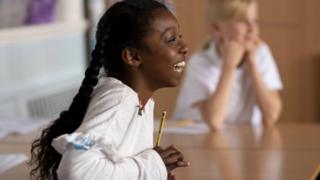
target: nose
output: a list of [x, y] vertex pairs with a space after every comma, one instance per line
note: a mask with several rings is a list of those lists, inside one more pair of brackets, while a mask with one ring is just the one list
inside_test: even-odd
[[185, 55], [186, 54], [188, 53], [189, 49], [185, 42], [181, 39], [180, 42], [180, 47], [179, 51], [180, 53]]

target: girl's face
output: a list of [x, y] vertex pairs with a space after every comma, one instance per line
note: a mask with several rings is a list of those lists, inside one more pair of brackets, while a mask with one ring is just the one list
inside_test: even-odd
[[241, 20], [229, 22], [221, 22], [216, 24], [217, 26], [216, 31], [216, 37], [219, 40], [226, 39], [224, 38], [235, 40], [241, 43], [246, 47], [253, 41], [255, 41], [258, 36], [258, 32], [257, 19], [258, 18], [257, 11], [257, 5], [256, 3], [252, 3], [248, 8], [246, 15], [246, 17]]
[[147, 83], [152, 90], [154, 90], [165, 87], [170, 87], [177, 86], [180, 82], [182, 77], [182, 73], [184, 69], [186, 62], [185, 62], [187, 50], [187, 46], [182, 39], [180, 32], [178, 23], [175, 17], [168, 11], [164, 9], [158, 9], [153, 13], [154, 17], [151, 27], [150, 31], [144, 40], [145, 45], [149, 48], [146, 50], [140, 50], [139, 55], [141, 59], [141, 63], [140, 68], [144, 78]]

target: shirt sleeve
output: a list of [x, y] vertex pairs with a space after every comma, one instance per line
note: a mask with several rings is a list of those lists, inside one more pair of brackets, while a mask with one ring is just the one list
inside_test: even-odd
[[59, 180], [89, 180], [87, 179], [103, 180], [107, 179], [114, 180], [167, 180], [167, 173], [166, 168], [163, 163], [161, 158], [157, 152], [152, 149], [149, 149], [142, 152], [133, 156], [125, 157], [117, 157], [117, 155], [112, 153], [112, 149], [107, 150], [106, 148], [102, 149], [95, 147], [86, 150], [84, 149], [77, 149], [71, 146], [69, 146], [67, 151], [64, 152], [57, 172]]
[[[92, 104], [88, 107], [88, 112], [81, 127], [74, 134], [65, 134], [53, 140], [52, 145], [58, 152], [62, 154], [62, 158], [57, 172], [59, 180], [89, 180], [87, 179], [103, 180], [107, 179], [114, 180], [167, 180], [167, 170], [160, 156], [157, 152], [150, 148], [129, 156], [122, 156], [116, 148], [122, 140], [123, 136], [130, 125], [132, 118], [121, 118], [124, 114], [131, 114], [134, 112], [122, 112], [124, 99], [118, 96], [118, 92], [105, 95], [98, 95], [92, 99]], [[118, 121], [120, 117], [122, 122]]]
[[270, 90], [281, 90], [283, 87], [281, 79], [275, 61], [273, 57], [270, 49], [266, 43], [262, 44], [257, 53], [257, 61], [258, 68], [261, 74], [263, 79], [267, 86]]

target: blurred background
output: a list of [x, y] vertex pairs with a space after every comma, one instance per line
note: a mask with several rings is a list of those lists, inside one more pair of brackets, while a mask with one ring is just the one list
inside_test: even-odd
[[[106, 8], [116, 0], [0, 0], [0, 119], [21, 119], [25, 118], [44, 119], [55, 118], [62, 110], [66, 109], [80, 85], [85, 68], [89, 60], [89, 54], [95, 42], [94, 37], [95, 28], [97, 21]], [[281, 75], [285, 90], [281, 92], [284, 108], [280, 121], [320, 122], [320, 70], [320, 33], [319, 13], [320, 1], [316, 0], [259, 0], [259, 21], [262, 38], [270, 45]], [[189, 55], [201, 47], [207, 36], [204, 20], [204, 0], [173, 0], [177, 17], [180, 23], [183, 36], [189, 47]], [[162, 110], [166, 110], [170, 116], [174, 110], [176, 98], [180, 87], [160, 90], [155, 95], [156, 106], [154, 115], [159, 118]]]
[[[316, 0], [258, 0], [259, 4], [259, 22], [261, 35], [264, 41], [268, 43], [272, 51], [280, 72], [284, 87], [281, 93], [283, 102], [283, 112], [280, 121], [290, 121], [306, 122], [315, 121], [320, 122], [320, 26], [319, 19], [320, 15], [318, 7], [320, 7], [320, 1]], [[199, 48], [206, 38], [206, 30], [204, 20], [204, 0], [175, 0], [177, 15], [180, 22], [184, 38], [190, 49], [189, 55]], [[179, 87], [175, 89], [167, 89], [159, 91], [156, 96], [157, 115], [159, 115], [161, 109], [165, 109], [172, 113]]]

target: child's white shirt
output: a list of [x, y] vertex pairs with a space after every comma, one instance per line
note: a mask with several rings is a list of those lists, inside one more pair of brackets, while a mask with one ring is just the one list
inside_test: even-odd
[[97, 86], [94, 91], [86, 114], [82, 124], [73, 134], [67, 134], [60, 136], [53, 141], [52, 145], [58, 152], [62, 154], [62, 159], [59, 165], [57, 172], [59, 180], [104, 180], [108, 179], [117, 180], [167, 180], [167, 174], [166, 168], [161, 158], [157, 152], [153, 150], [153, 114], [154, 102], [150, 98], [145, 106], [141, 116], [138, 114], [139, 110], [139, 99], [137, 93], [117, 79], [109, 77], [101, 77]]
[[[218, 85], [222, 69], [223, 60], [219, 56], [216, 50], [216, 45], [214, 41], [212, 41], [208, 49], [199, 52], [193, 55], [188, 63], [185, 78], [177, 102], [176, 108], [173, 117], [175, 119], [192, 119], [198, 121], [204, 120], [199, 110], [200, 109], [193, 105], [207, 99], [214, 93]], [[262, 114], [256, 103], [252, 85], [252, 81], [246, 66], [242, 66], [236, 70], [236, 76], [234, 82], [233, 80], [228, 112], [226, 117], [223, 123], [250, 123], [254, 125], [262, 125]], [[282, 84], [275, 61], [267, 44], [263, 43], [256, 51], [256, 58], [255, 58], [258, 71], [267, 87], [271, 90], [278, 90], [282, 89]]]

